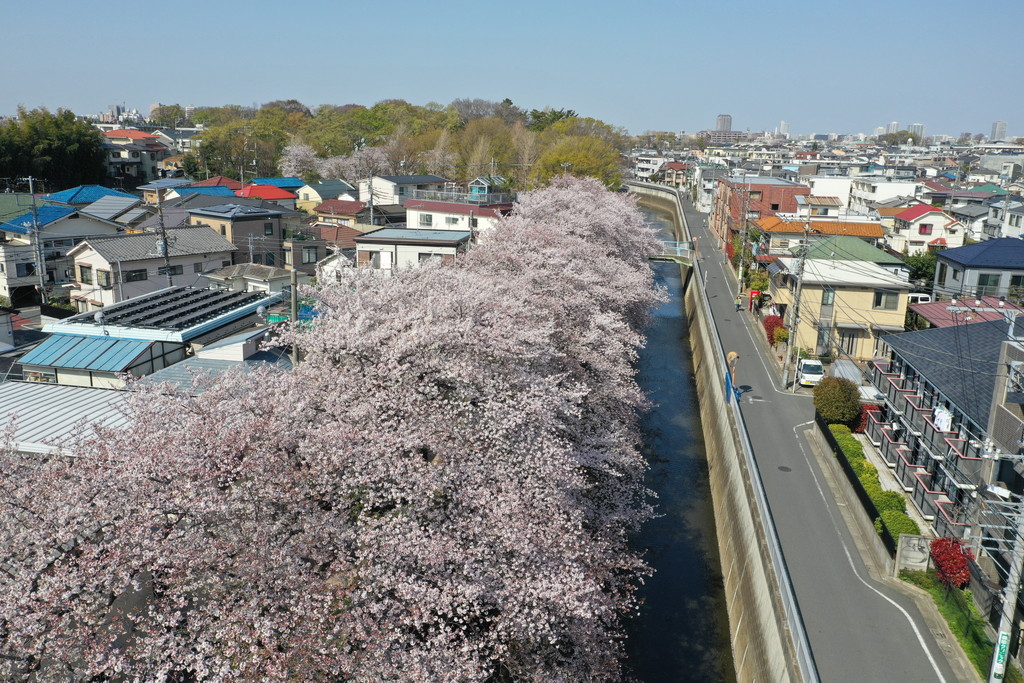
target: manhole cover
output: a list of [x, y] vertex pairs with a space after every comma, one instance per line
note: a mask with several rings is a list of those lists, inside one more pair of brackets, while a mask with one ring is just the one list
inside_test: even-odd
[[791, 472], [792, 470], [790, 467], [786, 466], [779, 466], [778, 469], [779, 470], [783, 472]]

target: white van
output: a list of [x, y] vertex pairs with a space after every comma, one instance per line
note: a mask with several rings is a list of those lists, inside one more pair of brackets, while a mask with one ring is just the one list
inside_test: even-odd
[[816, 386], [824, 376], [824, 370], [821, 361], [810, 359], [802, 359], [798, 362], [796, 375], [798, 383], [802, 386]]

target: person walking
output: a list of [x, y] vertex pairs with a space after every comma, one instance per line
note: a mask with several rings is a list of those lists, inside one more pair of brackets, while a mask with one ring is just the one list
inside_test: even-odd
[[743, 302], [743, 298], [742, 294], [738, 294], [736, 297], [735, 302], [736, 308], [736, 312], [740, 312]]

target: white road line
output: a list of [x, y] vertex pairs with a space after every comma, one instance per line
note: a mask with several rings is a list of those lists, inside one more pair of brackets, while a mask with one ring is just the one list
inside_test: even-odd
[[830, 519], [836, 532], [836, 537], [842, 546], [851, 570], [858, 580], [866, 587], [877, 594], [899, 610], [910, 624], [937, 677], [937, 681], [945, 683], [945, 679], [926, 643], [916, 623], [909, 613], [900, 605], [870, 584], [859, 574], [853, 561], [851, 553], [842, 535], [836, 519], [826, 497], [807, 453], [803, 446], [803, 442], [796, 430], [814, 424], [814, 420], [793, 426], [794, 437], [808, 466], [808, 470], [814, 480], [818, 492], [824, 503]]

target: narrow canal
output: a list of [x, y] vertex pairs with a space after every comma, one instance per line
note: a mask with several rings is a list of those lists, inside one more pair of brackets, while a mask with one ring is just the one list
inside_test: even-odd
[[[640, 588], [641, 609], [629, 626], [627, 674], [645, 683], [734, 681], [727, 621], [706, 462], [685, 316], [682, 301], [682, 284], [678, 266], [670, 263], [655, 263], [657, 281], [666, 288], [671, 299], [655, 310], [646, 348], [641, 351], [638, 366], [638, 381], [655, 406], [643, 417], [644, 449], [650, 465], [646, 484], [658, 495], [657, 510], [660, 516], [648, 522], [634, 541], [656, 573]], [[669, 213], [645, 209], [647, 219], [672, 240], [672, 218]]]

